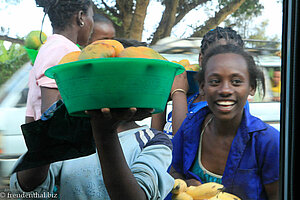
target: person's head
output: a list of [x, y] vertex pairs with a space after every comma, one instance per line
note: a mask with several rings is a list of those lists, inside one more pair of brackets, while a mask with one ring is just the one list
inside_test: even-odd
[[234, 30], [230, 27], [226, 27], [224, 28], [220, 27], [216, 27], [216, 28], [211, 30], [205, 34], [202, 40], [200, 48], [201, 50], [199, 56], [199, 65], [201, 62], [202, 58], [209, 49], [214, 47], [215, 46], [220, 45], [233, 44], [235, 45], [243, 48], [244, 47], [244, 43], [240, 35]]
[[95, 14], [94, 17], [94, 25], [93, 32], [90, 39], [89, 43], [91, 43], [97, 40], [108, 39], [113, 39], [115, 36], [115, 29], [113, 24], [109, 19], [104, 16], [99, 14]]
[[93, 28], [94, 23], [93, 20], [93, 4], [91, 0], [36, 0], [36, 6], [44, 8], [45, 15], [48, 14], [54, 33], [66, 33], [66, 30], [68, 30], [68, 34], [72, 34], [76, 41], [74, 41], [80, 45], [84, 45], [87, 44], [89, 38]]
[[220, 45], [213, 48], [206, 52], [202, 61], [202, 68], [199, 74], [200, 93], [205, 95], [209, 107], [216, 117], [227, 119], [231, 119], [235, 116], [242, 116], [244, 106], [249, 95], [254, 95], [257, 87], [261, 86], [263, 96], [265, 92], [265, 81], [263, 73], [257, 66], [252, 56], [245, 51], [242, 48], [232, 44], [228, 44], [226, 45]]
[[274, 70], [272, 80], [274, 86], [275, 86], [279, 85], [281, 78], [281, 71], [279, 69], [275, 69], [277, 70]]

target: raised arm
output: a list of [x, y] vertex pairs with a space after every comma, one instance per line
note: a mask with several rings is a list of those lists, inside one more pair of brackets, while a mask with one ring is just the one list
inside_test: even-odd
[[167, 106], [164, 111], [160, 113], [154, 114], [152, 115], [151, 122], [151, 128], [153, 128], [160, 131], [163, 131], [164, 127], [166, 123], [166, 112]]
[[116, 130], [116, 128], [122, 119], [128, 119], [132, 118], [136, 111], [135, 107], [126, 111], [113, 113], [107, 107], [107, 109], [87, 111], [91, 118], [91, 124], [94, 137], [97, 148], [105, 185], [109, 195], [111, 199], [134, 199], [146, 199], [146, 195], [143, 189], [139, 185], [136, 180], [126, 162], [118, 136]]
[[188, 84], [186, 70], [185, 72], [181, 74], [176, 76], [173, 83], [171, 91], [172, 105], [172, 132], [174, 136], [182, 124], [182, 123], [186, 117], [186, 115], [188, 112], [187, 102], [187, 98], [186, 94], [189, 88]]

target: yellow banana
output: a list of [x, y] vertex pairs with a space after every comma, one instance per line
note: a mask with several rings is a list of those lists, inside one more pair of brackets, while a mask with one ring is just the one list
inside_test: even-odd
[[188, 194], [185, 192], [180, 192], [179, 194], [175, 194], [172, 196], [172, 200], [193, 200], [193, 197], [192, 197]]
[[175, 182], [173, 187], [171, 191], [171, 193], [176, 194], [178, 194], [182, 192], [185, 192], [187, 188], [187, 185], [185, 181], [181, 179], [175, 179]]
[[241, 200], [240, 198], [232, 194], [226, 192], [222, 192], [218, 194], [212, 198], [208, 199], [211, 200]]
[[224, 188], [225, 187], [221, 184], [220, 184], [213, 182], [209, 182], [198, 186], [191, 186], [187, 188], [186, 193], [192, 196], [194, 200], [208, 199], [213, 197], [220, 193]]

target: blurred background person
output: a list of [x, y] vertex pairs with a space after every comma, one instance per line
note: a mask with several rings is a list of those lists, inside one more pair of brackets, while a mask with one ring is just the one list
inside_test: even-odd
[[273, 96], [272, 100], [275, 101], [280, 101], [281, 84], [281, 73], [280, 69], [276, 69], [275, 71], [274, 69], [272, 80], [272, 92]]
[[94, 27], [93, 32], [89, 41], [89, 43], [91, 43], [97, 40], [110, 39], [111, 39], [115, 38], [115, 34], [116, 32], [113, 24], [111, 20], [100, 14], [94, 14], [94, 18], [93, 16], [94, 22]]

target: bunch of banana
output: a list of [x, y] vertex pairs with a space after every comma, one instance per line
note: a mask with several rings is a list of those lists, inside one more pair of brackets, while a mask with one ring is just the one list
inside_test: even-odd
[[193, 197], [194, 200], [198, 200], [207, 199], [211, 198], [217, 195], [224, 190], [224, 186], [221, 184], [213, 182], [207, 182], [209, 183], [205, 183], [198, 186], [192, 186], [188, 187], [186, 193]]
[[175, 179], [175, 182], [173, 187], [171, 191], [172, 195], [172, 200], [193, 200], [193, 198], [191, 196], [186, 193], [187, 187], [187, 185], [185, 181], [181, 179]]
[[185, 192], [187, 189], [187, 185], [185, 181], [181, 179], [175, 179], [174, 185], [171, 191], [172, 194], [180, 194], [178, 193]]
[[232, 194], [226, 192], [222, 192], [212, 198], [208, 199], [211, 200], [241, 200], [240, 198]]
[[202, 200], [206, 199], [213, 200], [239, 200], [241, 199], [234, 195], [229, 193], [223, 192], [224, 188], [225, 187], [221, 184], [220, 184], [213, 182], [204, 183], [204, 184], [197, 186], [191, 186], [187, 187], [187, 185], [185, 181], [181, 179], [175, 179], [175, 182], [173, 188], [171, 192], [173, 194], [172, 199], [175, 200]]

